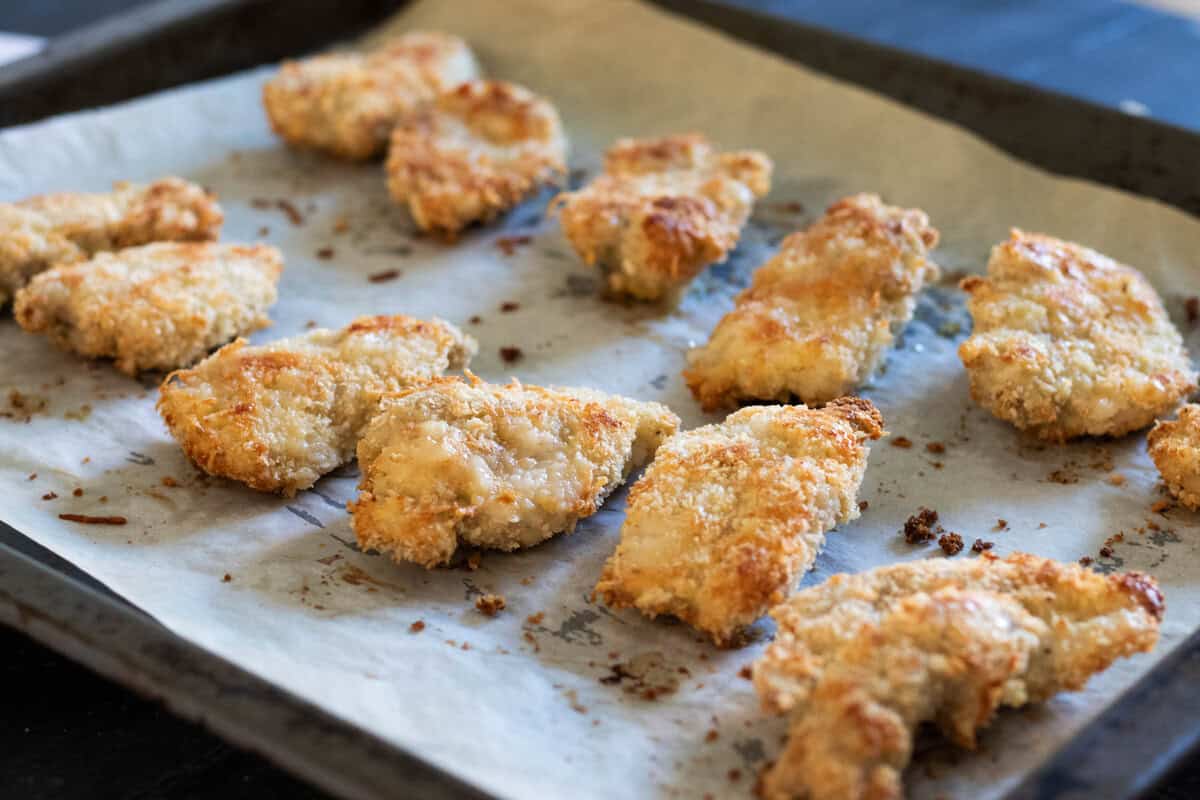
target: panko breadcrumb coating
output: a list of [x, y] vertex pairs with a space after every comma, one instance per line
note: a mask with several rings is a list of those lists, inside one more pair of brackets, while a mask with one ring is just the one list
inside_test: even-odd
[[15, 296], [14, 317], [27, 332], [46, 334], [57, 347], [92, 358], [114, 358], [116, 368], [132, 376], [143, 370], [168, 370], [192, 364], [217, 346], [271, 324], [266, 312], [276, 299], [276, 287], [284, 264], [277, 248], [265, 245], [161, 242], [98, 254], [86, 262], [52, 268], [38, 275]]
[[584, 263], [601, 268], [609, 293], [650, 301], [675, 296], [706, 266], [724, 260], [736, 244], [756, 201], [770, 191], [772, 162], [759, 151], [717, 152], [702, 134], [686, 134], [653, 139], [619, 139], [606, 153], [604, 172], [582, 190], [561, 194], [555, 201], [564, 233]]
[[467, 43], [457, 37], [435, 32], [410, 32], [391, 40], [370, 52], [326, 54], [299, 61], [285, 61], [277, 74], [263, 86], [263, 102], [273, 130], [291, 145], [318, 149], [343, 159], [364, 160], [383, 153], [392, 129], [401, 118], [431, 102], [438, 93], [478, 76], [479, 68]]
[[635, 607], [650, 616], [671, 614], [708, 633], [719, 645], [730, 642], [741, 627], [755, 621], [789, 594], [800, 576], [812, 566], [830, 528], [859, 516], [856, 495], [865, 473], [870, 440], [883, 436], [883, 418], [869, 400], [843, 397], [818, 410], [797, 406], [759, 406], [740, 410], [721, 422], [673, 436], [659, 449], [651, 466], [630, 491], [620, 544], [605, 567], [595, 592], [611, 607]]
[[435, 231], [452, 238], [469, 224], [488, 221], [511, 208], [545, 184], [557, 181], [566, 172], [566, 140], [555, 106], [524, 88], [504, 81], [475, 80], [438, 96], [434, 104], [402, 120], [393, 131], [386, 166], [389, 191], [396, 202], [407, 206], [416, 224], [423, 230]]
[[187, 455], [206, 473], [239, 481], [254, 489], [292, 495], [311, 486], [323, 475], [351, 460], [363, 429], [377, 410], [381, 396], [429, 381], [449, 369], [463, 369], [476, 350], [476, 342], [448, 322], [397, 316], [360, 317], [339, 331], [320, 329], [262, 346], [248, 346], [244, 339], [230, 344], [194, 368], [170, 374], [160, 388], [158, 410]]
[[86, 260], [96, 253], [161, 241], [209, 241], [217, 239], [223, 220], [223, 214], [213, 195], [202, 187], [175, 177], [167, 177], [146, 185], [118, 182], [110, 193], [59, 193], [35, 196], [15, 203], [0, 203], [0, 307], [35, 275], [55, 265], [75, 263]]
[[1138, 271], [1082, 246], [1046, 236], [1013, 230], [1010, 239], [994, 247], [988, 265], [988, 277], [969, 277], [962, 281], [962, 288], [969, 293], [968, 309], [974, 321], [974, 332], [958, 349], [969, 375], [971, 398], [996, 416], [1045, 440], [1059, 442], [1079, 436], [1119, 436], [1145, 427], [1174, 408], [1196, 388], [1196, 375], [1177, 329], [1171, 323], [1155, 290]]
[[918, 292], [939, 274], [937, 266], [927, 255], [940, 238], [923, 211], [884, 205], [877, 195], [861, 194], [836, 201], [814, 225], [785, 239], [778, 254], [754, 273], [752, 285], [738, 296], [735, 308], [719, 322], [707, 344], [690, 352], [684, 377], [693, 394], [707, 411], [730, 406], [742, 400], [786, 401], [791, 397], [816, 405], [850, 393], [873, 373], [899, 330], [912, 318]]
[[777, 637], [754, 668], [754, 682], [767, 711], [792, 713], [787, 747], [763, 778], [763, 797], [769, 800], [860, 800], [903, 797], [902, 773], [912, 756], [914, 730], [922, 722], [934, 722], [953, 742], [972, 749], [977, 729], [987, 724], [998, 708], [1043, 701], [1062, 690], [1077, 690], [1116, 659], [1154, 648], [1165, 604], [1153, 578], [1137, 573], [1101, 575], [1081, 567], [1018, 553], [1003, 561], [987, 554], [971, 561], [932, 559], [879, 568], [854, 575], [839, 575], [801, 592], [771, 612], [778, 624]]
[[444, 379], [386, 400], [357, 448], [362, 477], [358, 500], [349, 506], [359, 546], [431, 568], [448, 563], [460, 544], [507, 551], [533, 546], [558, 533], [573, 530], [579, 520], [595, 513], [609, 493], [622, 484], [629, 472], [649, 460], [662, 441], [676, 431], [680, 421], [667, 407], [586, 389], [484, 384], [472, 375], [468, 380]]
[[1189, 509], [1200, 511], [1200, 405], [1190, 404], [1181, 407], [1177, 420], [1167, 421], [1158, 421], [1148, 435], [1148, 451], [1170, 493]]

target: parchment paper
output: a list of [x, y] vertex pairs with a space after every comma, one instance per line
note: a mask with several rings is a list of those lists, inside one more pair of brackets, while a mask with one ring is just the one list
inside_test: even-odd
[[[1180, 318], [1183, 295], [1194, 293], [1200, 223], [1168, 207], [1083, 182], [1053, 177], [1011, 159], [962, 131], [649, 8], [626, 2], [527, 0], [497, 4], [419, 2], [389, 27], [445, 29], [469, 38], [490, 73], [524, 83], [556, 100], [572, 139], [571, 166], [595, 172], [602, 147], [615, 137], [700, 129], [728, 147], [760, 147], [776, 160], [777, 180], [731, 260], [700, 277], [677, 311], [602, 303], [554, 223], [543, 220], [545, 195], [450, 248], [414, 237], [405, 216], [389, 203], [379, 165], [344, 165], [284, 149], [270, 134], [257, 100], [266, 69], [0, 133], [0, 196], [7, 200], [49, 190], [104, 190], [111, 181], [179, 173], [217, 189], [228, 215], [225, 240], [266, 240], [283, 248], [287, 261], [273, 328], [251, 337], [256, 343], [300, 332], [310, 320], [334, 328], [360, 313], [436, 314], [463, 325], [483, 343], [473, 368], [484, 378], [587, 385], [669, 403], [691, 427], [717, 418], [700, 415], [679, 376], [687, 346], [703, 339], [774, 245], [843, 194], [865, 189], [928, 211], [944, 237], [936, 256], [948, 272], [982, 270], [989, 247], [1015, 225], [1084, 242], [1143, 269]], [[0, 420], [0, 493], [5, 521], [88, 571], [177, 633], [504, 797], [651, 797], [748, 795], [757, 768], [777, 753], [783, 724], [761, 718], [749, 683], [737, 673], [757, 656], [771, 626], [742, 650], [716, 651], [686, 627], [608, 611], [586, 599], [623, 519], [621, 494], [575, 532], [524, 553], [484, 555], [479, 570], [421, 571], [356, 551], [343, 504], [355, 494], [352, 467], [290, 501], [196, 475], [153, 412], [155, 376], [137, 382], [55, 351], [43, 338], [24, 335], [7, 313], [0, 322], [0, 404], [16, 389], [26, 404]], [[1161, 580], [1170, 606], [1157, 653], [1118, 664], [1081, 693], [998, 718], [974, 755], [926, 745], [908, 779], [913, 797], [998, 795], [1200, 623], [1196, 516], [1178, 510], [1155, 516], [1156, 476], [1140, 437], [1038, 448], [970, 404], [955, 348], [970, 326], [952, 281], [928, 292], [885, 372], [864, 392], [882, 408], [893, 436], [912, 439], [912, 449], [877, 444], [860, 496], [871, 504], [861, 520], [835, 531], [806, 586], [835, 573], [941, 553], [904, 544], [896, 531], [920, 504], [936, 508], [949, 530], [994, 541], [998, 554], [1020, 549], [1068, 560], [1094, 556], [1110, 535], [1126, 532], [1097, 569], [1146, 569]], [[125, 527], [82, 526], [58, 521], [60, 512], [126, 515]], [[492, 620], [473, 610], [480, 591], [502, 592], [510, 607]], [[300, 227], [263, 202], [288, 198], [305, 217]], [[533, 240], [506, 256], [496, 239], [528, 234]], [[501, 346], [521, 347], [524, 361], [506, 366], [497, 353]], [[402, 273], [389, 283], [367, 279], [389, 269]]]

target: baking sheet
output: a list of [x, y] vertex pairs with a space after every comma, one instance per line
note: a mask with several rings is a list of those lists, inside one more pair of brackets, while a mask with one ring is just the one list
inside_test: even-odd
[[[0, 197], [59, 189], [103, 189], [111, 180], [180, 173], [217, 189], [227, 212], [226, 240], [269, 240], [288, 257], [273, 328], [251, 337], [257, 342], [300, 332], [309, 321], [335, 328], [357, 313], [437, 314], [471, 329], [483, 345], [473, 368], [485, 378], [588, 385], [670, 403], [689, 427], [705, 422], [678, 377], [687, 345], [703, 340], [752, 270], [786, 233], [810, 221], [834, 198], [861, 189], [928, 210], [944, 237], [937, 255], [947, 272], [981, 270], [988, 249], [1012, 224], [1080, 240], [1141, 267], [1182, 318], [1182, 297], [1196, 291], [1191, 261], [1200, 249], [1200, 222], [1161, 205], [1025, 167], [958, 130], [640, 5], [529, 0], [495, 7], [457, 1], [419, 4], [398, 16], [394, 28], [435, 27], [466, 35], [491, 73], [523, 82], [555, 99], [571, 135], [574, 167], [594, 173], [603, 146], [615, 136], [698, 129], [729, 146], [761, 147], [776, 159], [777, 181], [732, 259], [703, 276], [675, 312], [602, 303], [554, 224], [542, 218], [546, 195], [450, 248], [419, 238], [388, 201], [378, 165], [348, 166], [285, 150], [271, 138], [257, 102], [266, 69], [0, 134]], [[716, 651], [684, 627], [608, 612], [586, 598], [621, 524], [621, 496], [572, 534], [520, 555], [485, 554], [478, 570], [421, 571], [357, 552], [342, 504], [355, 492], [352, 467], [289, 502], [195, 475], [153, 412], [154, 380], [139, 383], [53, 351], [7, 317], [0, 322], [0, 411], [0, 487], [5, 521], [84, 568], [178, 633], [501, 796], [661, 796], [748, 793], [756, 770], [778, 750], [781, 721], [760, 719], [750, 685], [737, 674], [760, 650], [769, 625], [742, 651]], [[972, 755], [927, 742], [909, 778], [913, 796], [997, 796], [1200, 622], [1194, 514], [1148, 510], [1159, 497], [1141, 437], [1051, 449], [1032, 445], [970, 405], [954, 348], [967, 331], [960, 295], [947, 284], [928, 293], [887, 369], [865, 392], [882, 407], [891, 431], [915, 447], [876, 446], [861, 497], [871, 504], [864, 518], [834, 533], [808, 584], [834, 573], [941, 552], [904, 546], [896, 531], [919, 504], [937, 508], [949, 529], [994, 541], [1000, 554], [1017, 548], [1066, 559], [1092, 555], [1118, 530], [1128, 535], [1097, 568], [1147, 569], [1162, 580], [1169, 606], [1159, 651], [1118, 665], [1083, 692], [1033, 710], [1003, 714]], [[126, 515], [131, 524], [113, 529], [60, 523], [61, 512]], [[504, 593], [510, 608], [494, 620], [476, 613], [472, 598], [484, 590]], [[497, 351], [520, 346], [525, 360], [505, 366]], [[277, 206], [285, 198], [305, 219], [295, 226]], [[508, 254], [497, 240], [529, 235]], [[933, 440], [947, 445], [941, 456], [923, 450]], [[397, 278], [376, 284], [368, 277], [393, 270]], [[1136, 533], [1152, 516], [1163, 530]], [[11, 408], [10, 391], [22, 393], [24, 408]]]

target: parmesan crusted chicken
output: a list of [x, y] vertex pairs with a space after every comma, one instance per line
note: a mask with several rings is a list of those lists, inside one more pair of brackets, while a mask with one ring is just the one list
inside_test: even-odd
[[240, 481], [254, 489], [292, 495], [313, 485], [320, 477], [352, 459], [361, 433], [377, 409], [382, 395], [424, 383], [450, 369], [464, 368], [476, 349], [476, 342], [452, 325], [437, 319], [427, 321], [400, 315], [358, 318], [340, 331], [320, 329], [262, 346], [249, 346], [243, 339], [228, 345], [192, 369], [170, 374], [160, 387], [159, 412], [189, 458], [209, 474]]
[[397, 203], [407, 206], [417, 226], [452, 238], [471, 223], [488, 221], [513, 207], [543, 185], [556, 181], [566, 172], [566, 139], [556, 110], [550, 102], [517, 85], [500, 81], [476, 80], [439, 95], [434, 104], [402, 120], [393, 131], [386, 166], [389, 192]]
[[602, 269], [608, 293], [652, 301], [675, 296], [706, 266], [723, 260], [735, 246], [756, 200], [770, 192], [772, 161], [759, 151], [716, 152], [702, 134], [686, 134], [654, 139], [620, 139], [606, 153], [604, 172], [583, 190], [561, 194], [555, 201], [564, 233], [584, 262]]
[[359, 545], [429, 568], [448, 563], [460, 544], [507, 551], [533, 546], [560, 532], [573, 530], [579, 520], [595, 513], [609, 493], [622, 484], [629, 472], [649, 460], [662, 441], [676, 431], [680, 420], [664, 406], [585, 389], [527, 387], [515, 381], [507, 385], [487, 385], [471, 375], [468, 380], [444, 379], [387, 399], [357, 447], [362, 476], [359, 498], [349, 506]]
[[1148, 435], [1148, 451], [1171, 494], [1190, 509], [1200, 511], [1200, 405], [1189, 404], [1181, 407], [1177, 420], [1157, 422]]
[[36, 196], [14, 203], [0, 203], [0, 307], [36, 274], [56, 265], [84, 261], [96, 253], [161, 241], [208, 241], [216, 239], [223, 221], [223, 214], [213, 195], [201, 187], [178, 178], [168, 177], [144, 186], [118, 182], [110, 193], [60, 193]]
[[1042, 439], [1059, 442], [1079, 436], [1119, 436], [1145, 427], [1177, 406], [1196, 386], [1196, 375], [1179, 334], [1168, 317], [1156, 292], [1140, 273], [1088, 248], [1042, 235], [1013, 230], [1009, 240], [994, 247], [988, 265], [988, 278], [970, 277], [962, 281], [962, 288], [970, 294], [968, 309], [974, 321], [974, 334], [959, 346], [959, 354], [969, 374], [971, 398], [999, 418]]
[[1117, 659], [1154, 648], [1165, 604], [1153, 578], [1136, 573], [1101, 575], [1082, 568], [1022, 553], [1002, 560], [989, 556], [967, 561], [923, 560], [833, 578], [798, 594], [771, 612], [778, 622], [778, 634], [754, 669], [754, 682], [767, 711], [792, 713], [787, 747], [763, 778], [766, 800], [880, 800], [903, 797], [902, 772], [912, 756], [914, 730], [922, 722], [934, 722], [951, 740], [966, 748], [974, 747], [976, 730], [989, 722], [998, 708], [1043, 701], [1062, 690], [1076, 690]]
[[843, 397], [818, 410], [797, 406], [758, 406], [740, 410], [721, 422], [673, 436], [659, 449], [651, 466], [630, 491], [620, 544], [607, 563], [595, 591], [612, 607], [635, 607], [650, 616], [671, 614], [708, 633], [719, 645], [731, 641], [740, 627], [753, 622], [790, 593], [801, 574], [811, 568], [829, 528], [860, 516], [855, 496], [864, 476], [870, 441], [883, 435], [883, 418], [869, 400]]
[[371, 52], [326, 54], [299, 61], [284, 61], [278, 74], [263, 86], [263, 103], [274, 131], [291, 145], [318, 149], [343, 159], [367, 160], [384, 152], [392, 128], [400, 119], [432, 101], [436, 95], [480, 74], [469, 45], [457, 37], [435, 32], [413, 32], [399, 36]]
[[792, 395], [809, 404], [819, 404], [850, 393], [873, 373], [898, 332], [912, 317], [918, 292], [939, 274], [936, 264], [927, 256], [940, 237], [922, 211], [884, 205], [876, 195], [857, 195], [837, 201], [815, 225], [784, 240], [780, 252], [754, 274], [752, 285], [738, 296], [735, 308], [719, 322], [707, 345], [692, 351], [683, 377], [706, 411], [733, 405], [742, 400], [786, 401]]
[[168, 370], [192, 364], [214, 347], [271, 324], [266, 311], [276, 301], [276, 288], [282, 269], [282, 256], [276, 248], [264, 245], [162, 242], [98, 254], [86, 262], [55, 267], [39, 274], [17, 293], [13, 316], [27, 332], [46, 334], [57, 347], [93, 358], [113, 358], [118, 369], [132, 376], [143, 370]]

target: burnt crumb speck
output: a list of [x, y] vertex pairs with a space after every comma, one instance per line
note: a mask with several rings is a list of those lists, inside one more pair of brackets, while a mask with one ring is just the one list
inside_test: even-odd
[[409, 627], [409, 632], [414, 634], [419, 633], [425, 629], [426, 625], [422, 620], [417, 620], [412, 623]]
[[539, 625], [544, 621], [545, 615], [545, 611], [541, 611], [530, 615], [525, 620], [526, 624], [533, 625]]
[[473, 315], [469, 318], [468, 322], [473, 325], [479, 325], [482, 321], [482, 317], [479, 315]]
[[527, 235], [500, 236], [495, 242], [496, 247], [501, 250], [505, 256], [513, 256], [519, 246], [527, 245], [532, 241], [532, 237]]
[[1054, 470], [1046, 477], [1049, 482], [1067, 485], [1075, 484], [1079, 482], [1079, 477], [1077, 473], [1068, 468]]
[[520, 303], [513, 301], [506, 301], [501, 304], [499, 308], [501, 312], [507, 313], [516, 311], [520, 309]]
[[282, 211], [291, 223], [296, 226], [302, 226], [304, 223], [304, 217], [296, 206], [289, 199], [278, 199], [275, 204], [278, 209]]
[[521, 348], [514, 346], [506, 346], [499, 349], [499, 354], [503, 362], [507, 364], [512, 364], [521, 360], [525, 356]]
[[913, 445], [912, 440], [904, 436], [900, 436], [890, 440], [890, 444], [894, 447], [905, 449], [910, 449]]
[[1100, 548], [1099, 553], [1100, 557], [1105, 558], [1110, 558], [1114, 555], [1114, 551], [1112, 547], [1105, 545]]
[[1008, 529], [1008, 522], [1003, 518], [998, 518], [994, 527], [994, 530], [1001, 531]]
[[481, 613], [489, 617], [494, 617], [501, 611], [506, 608], [506, 601], [503, 595], [491, 594], [485, 594], [476, 598], [475, 603], [475, 608]]
[[55, 492], [51, 491], [43, 494], [41, 500], [48, 501], [56, 499], [58, 496]]
[[752, 668], [748, 665], [743, 667], [738, 671], [738, 676], [746, 680], [752, 680], [753, 676]]
[[958, 533], [952, 532], [948, 532], [938, 537], [938, 544], [947, 556], [952, 556], [957, 554], [963, 550], [964, 546], [964, 542], [962, 538]]
[[332, 259], [335, 255], [335, 250], [331, 247], [322, 247], [316, 251], [316, 257], [323, 260], [327, 260]]
[[912, 515], [905, 523], [902, 532], [906, 542], [910, 544], [918, 544], [931, 541], [944, 530], [938, 523], [938, 513], [934, 510], [922, 506], [916, 514]]
[[705, 742], [709, 743], [717, 741], [719, 737], [719, 732], [715, 729], [709, 729], [705, 736]]
[[858, 503], [858, 508], [860, 512], [864, 512], [868, 510], [869, 506], [869, 501], [863, 500]]
[[401, 272], [397, 269], [389, 269], [369, 275], [367, 280], [372, 283], [381, 283], [394, 280], [400, 276]]
[[990, 550], [994, 547], [994, 543], [990, 541], [986, 541], [981, 539], [976, 539], [971, 548], [972, 552], [979, 553]]
[[225, 573], [222, 578], [222, 583], [228, 583], [232, 581], [232, 575], [229, 573]]
[[1195, 325], [1200, 319], [1200, 297], [1193, 296], [1185, 300], [1184, 304], [1186, 320], [1189, 325]]
[[80, 487], [76, 487], [72, 492], [73, 497], [80, 497], [84, 495], [84, 490]]
[[1086, 567], [1091, 565], [1094, 561], [1093, 557], [1087, 556], [1079, 558], [1079, 562], [1081, 565]]

